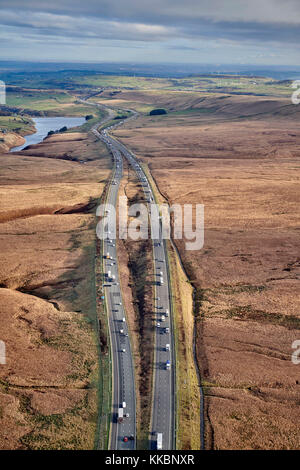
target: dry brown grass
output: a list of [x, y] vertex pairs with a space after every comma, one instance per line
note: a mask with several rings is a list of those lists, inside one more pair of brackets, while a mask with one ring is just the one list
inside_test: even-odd
[[22, 145], [25, 143], [25, 139], [22, 136], [12, 132], [6, 133], [4, 133], [0, 132], [0, 152], [7, 152], [12, 148], [16, 146]]
[[55, 158], [57, 160], [64, 160], [76, 162], [81, 165], [79, 170], [80, 172], [82, 165], [87, 166], [91, 171], [91, 167], [102, 168], [106, 169], [111, 167], [110, 163], [107, 159], [107, 151], [105, 146], [93, 135], [76, 132], [72, 133], [65, 133], [48, 137], [41, 143], [29, 147], [25, 150], [22, 151], [22, 155], [27, 155], [31, 157]]
[[194, 328], [192, 288], [181, 266], [175, 250], [169, 248], [175, 311], [175, 323], [177, 339], [177, 398], [178, 402], [177, 413], [177, 418], [179, 425], [177, 437], [177, 448], [186, 450], [188, 449], [199, 450], [201, 445], [200, 426], [200, 402], [199, 385], [194, 363], [193, 346], [193, 336]]
[[[132, 108], [142, 113], [149, 113], [150, 110], [156, 107], [164, 107], [170, 114], [179, 111], [187, 111], [189, 114], [189, 120], [199, 119], [199, 113], [201, 119], [207, 120], [207, 117], [218, 120], [227, 118], [236, 119], [247, 116], [259, 117], [263, 115], [292, 116], [299, 116], [299, 110], [296, 106], [292, 105], [290, 99], [281, 97], [230, 95], [190, 91], [152, 90], [143, 90], [139, 91], [134, 90], [130, 91], [122, 91], [113, 97], [107, 92], [102, 93], [99, 97], [94, 99], [98, 102], [110, 106]], [[165, 116], [151, 116], [150, 122], [163, 122]], [[199, 110], [198, 115], [190, 113]], [[142, 124], [143, 120], [138, 123]]]
[[[147, 163], [161, 191], [171, 203], [205, 203], [205, 245], [201, 251], [186, 252], [183, 241], [176, 243], [191, 281], [197, 289], [200, 311], [196, 310], [197, 352], [203, 382], [206, 386], [207, 446], [220, 449], [247, 448], [299, 448], [299, 367], [291, 363], [292, 341], [299, 338], [299, 174], [300, 134], [295, 116], [300, 111], [284, 102], [278, 109], [277, 100], [265, 100], [252, 97], [233, 97], [227, 105], [215, 103], [217, 110], [211, 113], [171, 115], [153, 119], [144, 117], [117, 131], [117, 135]], [[251, 114], [251, 119], [240, 119], [241, 114]]]
[[[83, 134], [78, 142], [72, 133], [72, 139], [63, 138], [63, 143], [76, 158], [72, 161], [54, 159], [62, 152], [55, 141], [47, 143], [47, 150], [43, 150], [43, 144], [38, 146], [41, 157], [31, 156], [27, 150], [25, 155], [0, 155], [0, 186], [1, 208], [0, 241], [1, 249], [0, 288], [0, 308], [1, 314], [0, 337], [7, 345], [7, 364], [1, 367], [0, 419], [1, 423], [0, 449], [92, 449], [94, 444], [97, 416], [97, 338], [93, 327], [96, 313], [94, 291], [95, 228], [94, 206], [100, 196], [109, 173], [110, 162], [102, 146]], [[83, 153], [85, 161], [89, 160], [89, 146], [92, 161], [84, 165], [75, 160]], [[97, 166], [97, 148], [99, 161]]]

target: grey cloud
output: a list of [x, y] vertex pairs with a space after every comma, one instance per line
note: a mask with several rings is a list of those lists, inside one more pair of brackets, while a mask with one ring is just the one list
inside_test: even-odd
[[36, 34], [47, 35], [61, 35], [79, 37], [111, 39], [120, 39], [144, 41], [152, 40], [157, 41], [172, 37], [176, 37], [178, 33], [175, 28], [161, 25], [121, 22], [116, 20], [105, 20], [87, 17], [75, 17], [50, 13], [24, 12], [18, 13], [7, 10], [3, 10], [0, 22], [8, 27], [20, 28], [20, 32], [28, 30], [34, 31]]
[[0, 0], [1, 8], [13, 9], [18, 12], [26, 10], [62, 14], [73, 16], [84, 16], [97, 17], [105, 19], [118, 19], [132, 22], [173, 24], [185, 22], [196, 21], [203, 19], [210, 21], [220, 22], [224, 21], [277, 23], [287, 23], [300, 24], [300, 6], [298, 0], [285, 0], [284, 6], [282, 0], [225, 0], [209, 0], [150, 0], [97, 0], [91, 0], [83, 2], [79, 0], [66, 0], [47, 2], [39, 0]]
[[115, 18], [106, 19], [86, 16], [71, 16], [51, 12], [21, 11], [13, 11], [8, 9], [2, 11], [0, 22], [4, 25], [19, 28], [21, 34], [23, 29], [30, 29], [41, 35], [63, 35], [68, 36], [98, 38], [114, 40], [145, 41], [159, 41], [171, 38], [191, 38], [195, 37], [202, 38], [227, 39], [235, 41], [276, 41], [289, 42], [298, 44], [300, 37], [300, 28], [294, 23], [270, 23], [254, 22], [212, 21], [202, 18], [196, 20], [194, 16], [188, 20], [183, 18], [177, 23], [170, 24], [158, 23], [144, 23], [125, 21]]
[[166, 50], [188, 52], [202, 50], [201, 41], [208, 45], [217, 42], [225, 48], [249, 46], [264, 50], [269, 47], [294, 48], [294, 55], [299, 50], [300, 30], [300, 4], [299, 0], [259, 0], [209, 0], [96, 0], [56, 0], [47, 2], [39, 0], [0, 0], [1, 13], [0, 24], [3, 39], [13, 32], [20, 40], [30, 40], [31, 44], [49, 41], [60, 44], [76, 44], [80, 43], [94, 47], [96, 42], [110, 43], [120, 47], [122, 40], [134, 48], [146, 42], [150, 45], [161, 44]]

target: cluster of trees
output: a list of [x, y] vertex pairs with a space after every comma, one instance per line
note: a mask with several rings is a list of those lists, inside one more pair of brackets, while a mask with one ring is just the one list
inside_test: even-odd
[[86, 122], [87, 121], [94, 118], [94, 115], [90, 114], [92, 115], [86, 115], [85, 117]]
[[54, 134], [62, 132], [66, 132], [68, 130], [67, 126], [64, 126], [58, 130], [55, 131], [51, 130], [48, 132], [48, 136], [50, 136]]
[[154, 109], [150, 111], [149, 115], [160, 115], [167, 114], [167, 111], [165, 109], [161, 108], [156, 108], [158, 109]]

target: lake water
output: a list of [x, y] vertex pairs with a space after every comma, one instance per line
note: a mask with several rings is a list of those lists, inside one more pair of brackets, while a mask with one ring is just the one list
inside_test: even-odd
[[32, 118], [35, 124], [36, 129], [36, 133], [24, 137], [27, 141], [21, 146], [15, 147], [10, 150], [10, 152], [14, 152], [19, 151], [25, 148], [26, 146], [39, 143], [45, 138], [50, 130], [56, 131], [65, 126], [68, 128], [70, 128], [82, 125], [85, 121], [85, 117], [38, 117], [36, 118]]

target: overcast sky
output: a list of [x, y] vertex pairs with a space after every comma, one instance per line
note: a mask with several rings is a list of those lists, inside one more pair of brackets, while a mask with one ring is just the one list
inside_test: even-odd
[[52, 61], [130, 62], [189, 63], [283, 65], [300, 65], [300, 0], [125, 0], [0, 0], [0, 59]]

